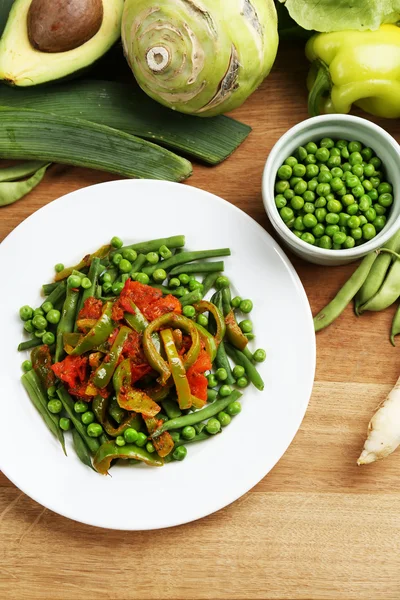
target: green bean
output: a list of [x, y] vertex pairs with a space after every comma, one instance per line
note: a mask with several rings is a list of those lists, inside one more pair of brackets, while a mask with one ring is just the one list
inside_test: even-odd
[[188, 425], [192, 425], [208, 419], [214, 416], [225, 409], [230, 403], [239, 399], [242, 395], [238, 390], [234, 390], [229, 396], [217, 400], [212, 404], [210, 404], [199, 410], [165, 422], [161, 427], [152, 434], [152, 438], [157, 437], [165, 431], [179, 429]]
[[227, 373], [227, 377], [225, 381], [226, 384], [231, 385], [235, 384], [235, 379], [233, 376], [232, 371], [226, 352], [223, 340], [218, 347], [216, 358], [216, 364], [218, 368], [224, 368]]
[[[223, 248], [221, 249], [210, 250], [200, 251], [186, 251], [179, 254], [176, 254], [170, 258], [162, 262], [163, 269], [167, 271], [171, 268], [180, 265], [184, 264], [200, 259], [212, 258], [215, 257], [230, 256], [231, 252], [229, 248]], [[159, 264], [146, 267], [142, 270], [148, 275], [151, 275], [157, 268]]]
[[28, 179], [20, 181], [4, 181], [0, 183], [0, 207], [6, 206], [14, 203], [26, 195], [41, 182], [50, 163], [48, 163]]
[[244, 355], [245, 355], [247, 359], [254, 363], [254, 358], [253, 354], [248, 347], [247, 345], [242, 351]]
[[173, 399], [167, 399], [162, 402], [162, 406], [169, 419], [174, 419], [181, 416], [182, 412], [179, 407], [177, 402]]
[[8, 182], [17, 180], [32, 175], [37, 172], [40, 168], [45, 167], [49, 163], [41, 161], [32, 161], [24, 162], [24, 163], [0, 169], [0, 182]]
[[392, 323], [390, 340], [393, 346], [395, 346], [395, 336], [399, 335], [400, 333], [400, 302], [399, 305], [393, 319]]
[[50, 412], [47, 407], [47, 396], [42, 387], [39, 379], [34, 370], [31, 370], [22, 375], [21, 380], [31, 400], [35, 407], [41, 415], [48, 428], [58, 439], [66, 456], [66, 452], [63, 432], [59, 426], [59, 417], [51, 413]]
[[330, 325], [345, 309], [350, 302], [361, 288], [367, 277], [378, 255], [379, 254], [375, 251], [365, 256], [360, 265], [331, 302], [321, 311], [314, 317], [314, 327], [316, 332]]
[[63, 343], [63, 334], [73, 332], [75, 323], [76, 310], [79, 297], [79, 292], [73, 288], [67, 287], [66, 297], [64, 303], [60, 320], [57, 326], [55, 362], [58, 362], [61, 358], [64, 352]]
[[365, 304], [360, 307], [360, 312], [369, 311], [381, 311], [392, 305], [400, 296], [400, 259], [396, 259], [393, 263], [382, 285], [377, 293]]
[[145, 254], [141, 253], [140, 253], [132, 264], [131, 273], [135, 273], [140, 272], [145, 263], [147, 262], [147, 258]]
[[158, 252], [159, 248], [164, 245], [171, 249], [179, 248], [184, 246], [185, 242], [185, 235], [178, 235], [167, 238], [162, 238], [139, 243], [133, 244], [120, 248], [117, 252], [121, 252], [126, 249], [131, 249], [135, 250], [139, 254], [146, 254], [150, 252]]
[[220, 275], [220, 273], [211, 273], [204, 277], [204, 278], [202, 282], [203, 288], [202, 295], [203, 293], [203, 299], [209, 291], [213, 288], [217, 279]]
[[264, 383], [262, 378], [252, 361], [241, 351], [235, 348], [231, 344], [226, 343], [225, 345], [226, 351], [229, 357], [231, 357], [235, 364], [242, 366], [245, 370], [246, 373], [249, 380], [255, 387], [261, 391], [264, 389]]
[[231, 304], [231, 295], [230, 288], [226, 287], [221, 290], [221, 294], [222, 308], [224, 316], [227, 316], [232, 309]]
[[[388, 253], [380, 253], [373, 265], [367, 278], [357, 294], [355, 298], [356, 308], [356, 314], [360, 313], [359, 312], [358, 308], [367, 303], [371, 298], [377, 294], [384, 281], [387, 272], [392, 261], [392, 256]], [[400, 230], [382, 247], [384, 248], [392, 250], [396, 252], [400, 252]]]
[[[79, 298], [76, 311], [76, 316], [78, 316], [80, 311], [84, 305], [85, 301], [90, 297], [94, 297], [95, 295], [99, 275], [102, 269], [101, 260], [97, 257], [93, 257], [87, 276], [91, 280], [91, 285], [88, 289], [84, 289]], [[76, 321], [74, 331], [78, 331]]]
[[99, 284], [98, 283], [95, 287], [95, 291], [94, 296], [96, 299], [100, 299], [102, 296], [102, 286]]
[[108, 408], [108, 411], [111, 417], [115, 420], [117, 424], [121, 424], [124, 419], [126, 416], [126, 411], [119, 406], [117, 401], [116, 398], [112, 398], [110, 401]]
[[195, 289], [195, 290], [184, 295], [180, 298], [180, 302], [182, 306], [183, 307], [194, 304], [201, 301], [203, 297], [202, 293], [199, 289]]
[[186, 439], [181, 439], [174, 444], [174, 448], [196, 442], [205, 441], [203, 440], [211, 439], [216, 436], [214, 436], [210, 435], [204, 432], [202, 432], [198, 434], [193, 438], [188, 440]]
[[54, 282], [47, 284], [43, 284], [42, 287], [43, 294], [46, 296], [48, 296], [56, 289], [57, 289], [60, 284], [60, 282]]
[[64, 408], [76, 429], [84, 441], [88, 448], [92, 453], [96, 452], [100, 446], [99, 442], [96, 438], [92, 438], [87, 435], [86, 428], [81, 421], [79, 417], [74, 410], [74, 402], [69, 394], [63, 386], [62, 386], [57, 390], [57, 394], [62, 403]]
[[23, 342], [21, 342], [18, 346], [18, 351], [25, 351], [43, 344], [41, 338], [35, 337], [27, 341]]
[[66, 292], [66, 283], [67, 282], [63, 281], [59, 283], [56, 283], [56, 287], [47, 295], [47, 297], [40, 307], [43, 307], [44, 302], [51, 302], [54, 306], [61, 301], [64, 301], [65, 296]]
[[152, 282], [150, 282], [151, 287], [161, 290], [164, 294], [169, 294], [174, 296], [179, 297], [184, 297], [185, 293], [183, 296], [181, 294], [182, 287], [181, 286], [177, 288], [172, 288], [172, 289], [160, 284], [156, 284]]
[[101, 445], [111, 440], [111, 439], [103, 430], [103, 433], [97, 438], [99, 442], [100, 446]]
[[180, 265], [174, 268], [170, 271], [170, 275], [177, 275], [185, 273], [187, 274], [196, 273], [214, 273], [224, 271], [224, 262], [222, 261], [206, 262], [205, 261], [201, 262], [193, 263], [185, 265]]
[[73, 427], [72, 432], [73, 445], [76, 453], [79, 459], [84, 465], [88, 466], [93, 469], [91, 458], [91, 456], [86, 445], [84, 441], [77, 430]]

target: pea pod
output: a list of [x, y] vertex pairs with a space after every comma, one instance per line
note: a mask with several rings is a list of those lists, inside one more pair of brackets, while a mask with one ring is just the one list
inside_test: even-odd
[[393, 263], [386, 277], [386, 278], [378, 292], [365, 304], [360, 307], [360, 312], [369, 311], [379, 311], [384, 310], [396, 302], [400, 295], [400, 260], [396, 259]]
[[48, 162], [40, 161], [29, 161], [23, 163], [3, 168], [0, 171], [0, 182], [9, 182], [21, 179], [29, 176], [34, 174], [43, 167], [48, 166]]
[[135, 429], [139, 429], [141, 425], [140, 417], [134, 413], [127, 413], [117, 428], [113, 427], [108, 417], [109, 400], [100, 396], [96, 396], [92, 403], [92, 408], [96, 418], [103, 427], [107, 434], [112, 437], [116, 437], [123, 434], [124, 431], [130, 427]]
[[43, 167], [41, 168], [33, 175], [29, 179], [21, 181], [4, 181], [0, 183], [0, 207], [3, 207], [12, 204], [25, 196], [41, 182], [50, 163], [48, 163]]
[[391, 333], [390, 339], [393, 346], [395, 346], [395, 336], [399, 335], [400, 333], [400, 303], [395, 314], [392, 322]]
[[191, 392], [184, 365], [182, 360], [176, 349], [171, 329], [165, 329], [161, 331], [161, 335], [170, 370], [175, 384], [180, 409], [189, 409], [192, 405]]
[[112, 320], [112, 302], [106, 302], [103, 308], [103, 313], [96, 323], [72, 351], [70, 355], [81, 355], [97, 347], [106, 341], [111, 334], [114, 328], [114, 324]]
[[350, 278], [341, 289], [333, 300], [322, 310], [314, 317], [314, 326], [316, 333], [331, 324], [344, 310], [360, 289], [366, 280], [378, 255], [375, 251], [365, 256], [359, 266]]
[[117, 459], [133, 459], [141, 461], [150, 466], [163, 466], [164, 463], [162, 458], [155, 453], [151, 454], [144, 448], [140, 448], [134, 445], [127, 445], [120, 447], [116, 445], [114, 441], [110, 441], [101, 445], [94, 457], [93, 462], [93, 466], [98, 473], [106, 475], [110, 467], [112, 460]]
[[160, 406], [154, 402], [150, 396], [142, 390], [133, 388], [131, 382], [131, 370], [130, 359], [126, 359], [120, 363], [113, 376], [113, 382], [117, 397], [117, 401], [120, 407], [127, 411], [145, 414], [148, 416], [155, 416], [160, 410]]
[[100, 389], [105, 387], [108, 385], [112, 378], [123, 349], [124, 344], [127, 339], [131, 329], [127, 327], [121, 327], [113, 343], [109, 353], [106, 356], [101, 364], [96, 370], [91, 381], [96, 388]]

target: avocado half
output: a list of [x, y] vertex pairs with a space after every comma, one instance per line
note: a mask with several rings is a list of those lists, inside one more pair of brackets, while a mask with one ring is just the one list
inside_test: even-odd
[[15, 0], [8, 17], [7, 23], [0, 41], [0, 80], [10, 85], [24, 87], [41, 84], [67, 77], [90, 66], [106, 53], [120, 37], [122, 16], [124, 0], [103, 0], [103, 18], [97, 33], [87, 41], [74, 49], [62, 52], [45, 52], [35, 49], [31, 43], [28, 33], [28, 13], [33, 0]]

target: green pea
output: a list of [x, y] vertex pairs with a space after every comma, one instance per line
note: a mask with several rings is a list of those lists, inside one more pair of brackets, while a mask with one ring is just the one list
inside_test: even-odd
[[223, 411], [221, 411], [217, 416], [218, 420], [223, 428], [227, 426], [231, 423], [231, 419], [230, 415]]
[[359, 207], [358, 203], [354, 203], [347, 207], [347, 213], [352, 216], [355, 215], [357, 215], [359, 211]]
[[218, 380], [220, 381], [224, 381], [227, 379], [228, 375], [228, 374], [225, 368], [218, 368], [215, 374]]
[[30, 306], [26, 305], [22, 307], [21, 307], [19, 311], [19, 315], [22, 321], [27, 321], [32, 319], [33, 313], [34, 312], [32, 308]]
[[359, 178], [360, 178], [363, 176], [364, 172], [364, 170], [361, 164], [357, 163], [352, 166], [352, 173]]
[[217, 399], [218, 395], [218, 391], [215, 389], [207, 389], [207, 400], [209, 403], [213, 402]]
[[293, 188], [296, 195], [302, 195], [307, 189], [307, 184], [302, 178]]
[[67, 431], [69, 430], [71, 426], [71, 422], [69, 418], [63, 417], [62, 416], [59, 420], [59, 426], [63, 431]]
[[320, 248], [327, 249], [331, 249], [332, 247], [332, 242], [331, 238], [327, 235], [323, 235], [318, 241], [319, 242], [318, 244]]
[[134, 444], [137, 440], [139, 435], [135, 428], [127, 428], [124, 432], [124, 438], [127, 444]]
[[341, 156], [341, 152], [339, 148], [333, 147], [330, 151], [330, 156], [339, 157]]
[[150, 252], [146, 254], [147, 263], [148, 262], [153, 265], [158, 263], [159, 261], [159, 257], [158, 253], [154, 252]]
[[[389, 207], [393, 204], [393, 197], [391, 193], [386, 192], [379, 195], [378, 202], [380, 205], [386, 208]], [[378, 191], [379, 193], [379, 189], [378, 187]]]
[[368, 222], [365, 216], [363, 215], [359, 215], [360, 227]]
[[253, 303], [251, 300], [247, 299], [241, 301], [239, 307], [242, 312], [246, 314], [250, 313], [253, 308]]
[[[219, 276], [216, 281], [215, 283], [215, 287], [219, 290], [229, 287], [230, 283], [228, 277], [224, 276]], [[287, 210], [292, 210], [288, 208]], [[291, 211], [292, 213], [294, 212], [292, 211]]]
[[[136, 281], [145, 285], [149, 284], [150, 279], [148, 275], [146, 273], [140, 272], [136, 274]], [[113, 286], [113, 290], [114, 292], [114, 287], [115, 283]]]
[[214, 435], [218, 433], [221, 429], [221, 424], [219, 420], [213, 417], [209, 419], [206, 425], [206, 430], [209, 434]]
[[328, 160], [330, 156], [330, 153], [328, 149], [324, 147], [320, 147], [322, 148], [318, 148], [315, 153], [314, 153], [317, 160], [321, 162], [326, 163]]
[[325, 232], [325, 228], [323, 224], [321, 223], [317, 223], [312, 229], [312, 234], [313, 234], [315, 238], [320, 238]]
[[374, 175], [375, 169], [372, 164], [367, 164], [364, 168], [364, 175], [367, 177], [371, 177]]
[[378, 194], [392, 194], [393, 190], [393, 189], [392, 185], [386, 182], [382, 182], [377, 188]]
[[298, 160], [303, 161], [307, 155], [307, 152], [305, 148], [301, 146], [297, 149], [296, 153]]
[[47, 393], [49, 397], [55, 397], [56, 395], [57, 389], [55, 385], [52, 385], [54, 386], [50, 386], [47, 390]]
[[309, 202], [306, 202], [304, 205], [303, 209], [304, 213], [309, 214], [310, 214], [314, 213], [316, 209], [314, 204]]
[[336, 224], [334, 225], [327, 225], [325, 229], [325, 234], [332, 238], [335, 233], [340, 231], [340, 229], [338, 225]]
[[357, 164], [361, 165], [361, 164], [363, 161], [363, 159], [360, 153], [358, 152], [351, 152], [349, 159], [349, 163], [353, 166]]
[[316, 164], [317, 160], [314, 154], [308, 154], [304, 161], [305, 164]]
[[248, 383], [249, 383], [247, 378], [245, 377], [241, 377], [236, 381], [236, 385], [240, 388], [244, 388], [247, 387]]
[[304, 231], [305, 229], [305, 227], [303, 221], [303, 217], [300, 216], [295, 219], [294, 226], [295, 230], [300, 231]]
[[373, 205], [373, 207], [378, 217], [386, 214], [387, 210], [387, 208], [382, 206], [381, 205], [376, 203], [376, 204]]
[[347, 226], [347, 223], [350, 217], [351, 216], [346, 213], [343, 212], [339, 213], [339, 225], [342, 226]]
[[373, 222], [375, 219], [377, 215], [375, 209], [371, 207], [365, 212], [365, 216], [369, 222]]
[[373, 189], [367, 192], [367, 194], [371, 199], [374, 203], [374, 201], [378, 200], [379, 195], [376, 189], [373, 188]]
[[51, 332], [46, 332], [43, 336], [42, 338], [43, 344], [49, 345], [49, 346], [53, 344], [55, 341], [55, 335]]
[[348, 145], [348, 148], [350, 152], [360, 152], [362, 148], [362, 144], [360, 142], [356, 141], [350, 141]]
[[232, 390], [230, 386], [225, 384], [221, 386], [219, 390], [219, 396], [221, 397], [225, 397], [229, 396], [232, 392]]
[[375, 228], [377, 232], [379, 232], [385, 227], [387, 220], [385, 216], [383, 215], [381, 216], [377, 216], [375, 220], [374, 220], [372, 224]]
[[231, 306], [234, 308], [239, 308], [240, 304], [242, 300], [243, 299], [239, 296], [235, 296], [231, 301]]
[[295, 236], [299, 238], [301, 238], [302, 233], [303, 232], [295, 229], [292, 230], [292, 231]]
[[358, 216], [351, 216], [348, 221], [347, 225], [350, 229], [354, 229], [359, 227], [360, 225], [360, 220]]
[[289, 180], [292, 176], [292, 169], [290, 166], [286, 165], [282, 165], [278, 170], [277, 175], [279, 179], [284, 180]]
[[345, 233], [339, 231], [334, 234], [332, 239], [334, 244], [342, 245], [345, 242], [346, 238], [347, 237]]
[[178, 288], [181, 284], [181, 283], [179, 279], [174, 277], [169, 280], [168, 285], [169, 287], [175, 289], [173, 288]]
[[239, 324], [239, 326], [243, 333], [251, 333], [253, 328], [253, 325], [251, 321], [247, 319], [242, 321]]
[[[287, 201], [291, 200], [295, 195], [294, 191], [292, 189], [288, 189], [284, 191], [283, 198]], [[281, 194], [280, 196], [282, 196]]]
[[289, 182], [281, 180], [275, 183], [275, 191], [279, 194], [283, 194], [290, 186]]
[[122, 258], [118, 265], [118, 267], [121, 273], [130, 273], [130, 272], [132, 268], [132, 263], [126, 259]]
[[340, 139], [336, 141], [335, 146], [340, 149], [345, 148], [347, 148], [348, 144], [348, 141], [343, 139]]
[[286, 206], [287, 202], [287, 201], [283, 195], [282, 194], [278, 194], [275, 198], [275, 204], [278, 209], [280, 209]]
[[135, 443], [138, 447], [142, 447], [146, 445], [147, 441], [147, 437], [144, 433], [140, 432], [137, 435], [137, 437]]
[[21, 367], [24, 372], [28, 372], [28, 371], [32, 370], [32, 362], [28, 360], [26, 360], [22, 362]]
[[337, 244], [333, 243], [333, 250], [338, 250], [342, 249], [342, 248], [341, 244]]
[[162, 282], [167, 278], [167, 274], [165, 270], [161, 268], [160, 269], [156, 269], [153, 273], [152, 277], [155, 282]]
[[80, 401], [76, 401], [74, 405], [74, 411], [79, 414], [81, 414], [87, 411], [88, 409], [88, 404], [84, 402]]
[[371, 223], [367, 223], [362, 227], [362, 231], [363, 237], [366, 241], [373, 239], [376, 235], [376, 230], [373, 224]]
[[123, 447], [126, 443], [124, 438], [122, 438], [124, 437], [120, 435], [115, 438], [115, 444], [120, 447]]
[[293, 156], [291, 156], [287, 158], [284, 163], [285, 164], [293, 168], [298, 162], [296, 158]]
[[317, 208], [315, 211], [315, 216], [317, 220], [319, 223], [323, 223], [324, 222], [327, 215], [328, 214], [326, 209], [324, 208]]
[[328, 211], [331, 213], [339, 213], [341, 212], [343, 207], [341, 202], [337, 200], [332, 200], [328, 202], [327, 207]]
[[290, 203], [292, 208], [293, 209], [297, 211], [302, 209], [304, 205], [304, 199], [300, 196], [294, 196]]
[[83, 289], [87, 289], [91, 288], [92, 284], [91, 280], [87, 277], [83, 277], [81, 281], [81, 286]]
[[339, 167], [339, 166], [341, 163], [341, 157], [336, 155], [331, 155], [326, 163], [328, 167], [332, 169], [332, 168]]
[[62, 410], [63, 406], [61, 401], [57, 399], [53, 399], [55, 400], [50, 400], [47, 405], [48, 410], [53, 414], [59, 414]]
[[280, 210], [280, 215], [283, 221], [286, 222], [287, 222], [294, 218], [294, 214], [292, 209], [288, 207], [285, 207]]
[[373, 188], [372, 184], [371, 183], [368, 179], [364, 179], [362, 182], [362, 185], [365, 191], [368, 192], [372, 190]]
[[374, 153], [372, 149], [368, 147], [366, 147], [361, 150], [361, 154], [364, 160], [367, 161], [371, 160], [372, 156], [373, 158]]
[[123, 258], [131, 262], [134, 262], [137, 258], [137, 252], [134, 250], [130, 248], [126, 248], [122, 250], [122, 254]]
[[292, 219], [286, 223], [286, 226], [291, 229], [293, 228], [295, 219], [294, 218]]
[[111, 246], [112, 246], [117, 249], [121, 248], [123, 246], [123, 242], [120, 237], [114, 236], [111, 240]]
[[174, 451], [172, 455], [174, 460], [179, 461], [180, 461], [184, 460], [187, 455], [187, 448], [184, 446], [178, 446]]
[[32, 322], [33, 325], [35, 329], [41, 330], [45, 330], [47, 326], [47, 321], [45, 317], [41, 315], [37, 315], [33, 317]]
[[[119, 295], [124, 287], [124, 283], [122, 281], [120, 282], [115, 282], [112, 286], [112, 291], [116, 296]], [[139, 280], [139, 275], [141, 275], [142, 274], [138, 274], [137, 279], [138, 282]], [[142, 283], [144, 283], [144, 281], [139, 281]], [[146, 277], [148, 277], [147, 274]]]
[[352, 236], [347, 236], [345, 240], [342, 245], [343, 248], [345, 249], [349, 249], [354, 247], [355, 245], [355, 241]]
[[88, 436], [91, 437], [96, 438], [103, 434], [103, 429], [101, 425], [97, 423], [92, 423], [90, 424], [89, 424], [86, 431]]
[[359, 210], [362, 212], [366, 212], [371, 206], [372, 201], [371, 201], [370, 197], [366, 194], [364, 194], [359, 200]]
[[[107, 282], [107, 281], [103, 283], [102, 289], [104, 293], [107, 293], [111, 291], [112, 290], [112, 286], [111, 282]], [[136, 275], [135, 273], [135, 279], [136, 277], [137, 273]]]
[[70, 288], [79, 288], [81, 285], [81, 278], [77, 275], [70, 275], [67, 280], [67, 283]]
[[37, 338], [41, 338], [45, 335], [46, 331], [47, 330], [36, 330], [35, 332], [34, 330], [34, 334]]
[[293, 176], [301, 178], [306, 174], [306, 167], [302, 164], [296, 164], [298, 165], [294, 165], [292, 169]]
[[[329, 171], [321, 171], [319, 175], [318, 176], [318, 182], [321, 183], [325, 183], [329, 184], [331, 182], [332, 178], [331, 172]], [[326, 195], [324, 194], [319, 194], [322, 195]], [[318, 188], [317, 186], [317, 190], [318, 192]]]
[[330, 192], [331, 190], [331, 186], [327, 183], [321, 183], [317, 186], [316, 191], [317, 195], [320, 196], [326, 197]]
[[350, 155], [348, 148], [344, 148], [342, 149], [341, 150], [341, 156], [344, 160], [348, 160]]
[[57, 273], [58, 273], [64, 270], [64, 264], [61, 263], [57, 263], [54, 268]]
[[327, 201], [326, 198], [322, 197], [318, 197], [314, 204], [316, 208], [322, 208], [326, 206], [327, 205]]
[[315, 164], [309, 164], [306, 166], [306, 170], [305, 175], [308, 179], [311, 179], [318, 176], [319, 172], [319, 167]]
[[187, 426], [183, 428], [182, 432], [182, 436], [185, 440], [189, 440], [193, 439], [196, 435], [196, 431], [194, 427], [190, 426]]
[[374, 188], [377, 189], [380, 184], [381, 183], [379, 178], [377, 177], [370, 177], [370, 181]]
[[112, 261], [114, 265], [118, 266], [121, 261], [123, 258], [121, 253], [117, 253], [113, 255], [112, 260]]
[[34, 331], [34, 327], [32, 321], [33, 320], [27, 320], [29, 321], [25, 321], [24, 326], [24, 330], [28, 332], [29, 333], [33, 333]]
[[309, 191], [315, 192], [316, 188], [317, 188], [318, 184], [319, 183], [317, 178], [313, 178], [308, 182], [307, 187]]
[[340, 178], [340, 180], [343, 176], [343, 170], [339, 167], [335, 167], [331, 169], [332, 178], [334, 179], [336, 178]]
[[188, 306], [183, 307], [182, 312], [184, 316], [188, 318], [192, 318], [195, 317], [196, 313], [194, 306], [190, 305], [186, 305]]
[[381, 160], [377, 157], [376, 156], [372, 158], [371, 159], [369, 162], [372, 166], [373, 165], [376, 170], [381, 169], [379, 168], [383, 165], [382, 164]]
[[313, 245], [315, 244], [315, 238], [311, 233], [307, 232], [306, 232], [302, 234], [301, 239], [305, 242], [310, 244]]
[[360, 228], [356, 228], [349, 231], [351, 235], [356, 241], [361, 239], [363, 235], [362, 229], [359, 227]]
[[340, 219], [339, 214], [335, 213], [328, 213], [326, 216], [326, 223], [328, 223], [330, 225], [334, 225], [339, 223]]
[[333, 191], [337, 191], [344, 187], [343, 185], [343, 181], [338, 177], [334, 177], [336, 178], [333, 178], [330, 184]]
[[94, 414], [93, 412], [88, 410], [89, 411], [84, 412], [81, 417], [82, 422], [84, 425], [88, 425], [94, 422]]
[[303, 220], [304, 225], [306, 228], [310, 228], [310, 229], [316, 226], [318, 222], [316, 217], [312, 214], [308, 213], [304, 215]]
[[207, 377], [208, 384], [208, 388], [214, 388], [218, 385], [218, 381], [215, 375], [213, 374], [209, 374]]
[[356, 185], [353, 189], [352, 187], [352, 194], [357, 198], [358, 198], [362, 197], [365, 193], [365, 191], [362, 185], [361, 184], [357, 186]]
[[189, 283], [189, 275], [185, 274], [180, 274], [178, 277], [178, 278], [183, 285], [185, 285]]
[[303, 195], [303, 200], [304, 198], [305, 202], [311, 203], [315, 202], [316, 196], [316, 195], [313, 191], [307, 190]]
[[241, 404], [239, 401], [234, 401], [230, 403], [227, 408], [226, 411], [230, 416], [235, 416], [240, 413], [242, 409]]
[[308, 154], [316, 154], [318, 147], [314, 142], [308, 142], [305, 146], [305, 148]]

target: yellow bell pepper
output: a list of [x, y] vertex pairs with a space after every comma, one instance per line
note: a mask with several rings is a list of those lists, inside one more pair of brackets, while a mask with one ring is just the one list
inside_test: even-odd
[[309, 113], [314, 116], [321, 113], [348, 113], [353, 103], [367, 112], [379, 117], [400, 118], [400, 26], [385, 24], [375, 31], [347, 31], [316, 34], [306, 44], [306, 56], [313, 63], [308, 77], [309, 97]]

